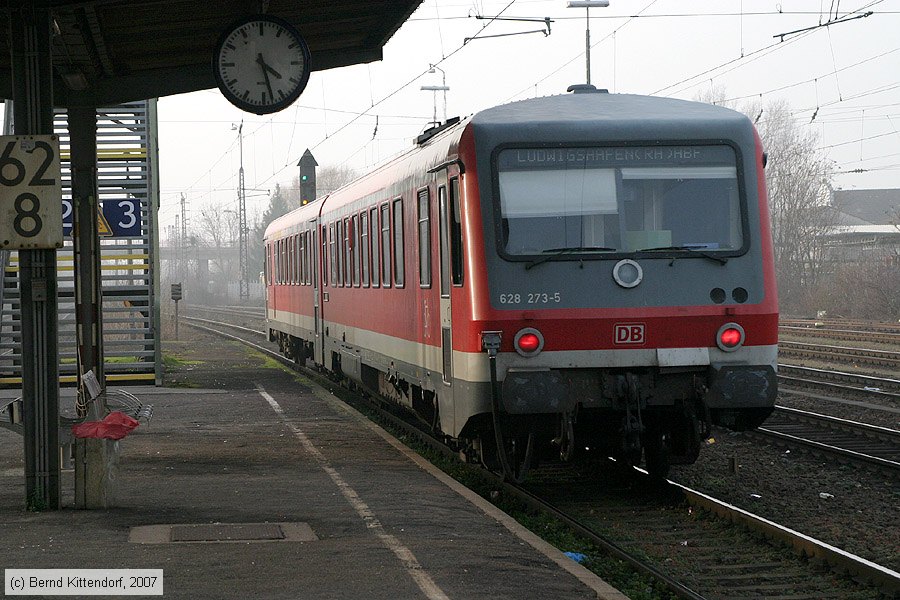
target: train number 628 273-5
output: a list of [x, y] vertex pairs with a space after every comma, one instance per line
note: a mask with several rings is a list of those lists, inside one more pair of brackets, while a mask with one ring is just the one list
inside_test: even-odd
[[539, 292], [535, 293], [527, 293], [523, 294], [517, 293], [499, 294], [499, 304], [551, 304], [555, 303], [557, 304], [561, 302], [561, 292], [555, 292], [551, 293], [545, 292]]

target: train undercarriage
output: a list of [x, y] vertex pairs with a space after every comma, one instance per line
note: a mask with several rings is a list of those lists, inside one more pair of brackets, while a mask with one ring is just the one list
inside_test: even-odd
[[[714, 424], [738, 430], [756, 428], [772, 412], [771, 406], [722, 409], [708, 407], [704, 399], [710, 385], [706, 371], [688, 370], [662, 373], [652, 368], [623, 370], [579, 369], [554, 374], [563, 381], [562, 401], [550, 403], [563, 409], [548, 412], [548, 388], [516, 372], [517, 381], [524, 381], [524, 387], [497, 381], [493, 370], [491, 411], [471, 416], [459, 436], [454, 438], [442, 431], [438, 399], [435, 392], [410, 383], [396, 373], [390, 374], [363, 365], [361, 381], [356, 381], [366, 392], [407, 408], [471, 462], [477, 462], [511, 480], [522, 481], [528, 471], [539, 463], [610, 457], [625, 466], [643, 466], [653, 477], [664, 478], [672, 465], [694, 463]], [[312, 345], [292, 336], [272, 331], [270, 338], [278, 343], [282, 353], [299, 364], [312, 357]], [[345, 379], [339, 357], [334, 356], [332, 376]]]

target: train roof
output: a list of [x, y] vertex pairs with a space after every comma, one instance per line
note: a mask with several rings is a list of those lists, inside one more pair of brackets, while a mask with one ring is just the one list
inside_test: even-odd
[[748, 117], [734, 110], [701, 102], [662, 97], [610, 93], [582, 88], [574, 93], [521, 100], [482, 110], [430, 136], [421, 136], [421, 141], [404, 153], [327, 196], [276, 219], [266, 230], [265, 238], [316, 217], [326, 203], [329, 209], [355, 202], [374, 194], [393, 195], [399, 190], [389, 190], [408, 177], [455, 158], [459, 141], [465, 128], [472, 125], [479, 148], [489, 148], [496, 144], [535, 141], [568, 143], [602, 143], [726, 139], [748, 144], [753, 143], [753, 127]]
[[530, 99], [489, 108], [476, 114], [471, 120], [477, 136], [493, 132], [507, 140], [547, 138], [560, 141], [598, 139], [608, 142], [638, 140], [658, 140], [692, 138], [733, 138], [737, 132], [745, 133], [752, 130], [752, 125], [746, 115], [730, 109], [701, 102], [662, 97], [627, 94], [610, 94], [603, 91], [592, 91]]

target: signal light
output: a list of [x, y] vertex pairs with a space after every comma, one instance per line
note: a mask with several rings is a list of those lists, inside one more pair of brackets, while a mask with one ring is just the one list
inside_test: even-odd
[[529, 357], [537, 354], [543, 349], [544, 341], [542, 334], [537, 330], [533, 328], [526, 328], [519, 331], [514, 338], [514, 348], [520, 355]]
[[735, 323], [729, 323], [724, 325], [717, 331], [716, 342], [719, 348], [724, 351], [729, 352], [737, 350], [743, 344], [745, 337], [745, 333], [742, 327]]

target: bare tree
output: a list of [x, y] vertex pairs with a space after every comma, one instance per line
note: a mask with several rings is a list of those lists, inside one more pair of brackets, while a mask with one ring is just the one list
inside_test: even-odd
[[327, 194], [356, 179], [360, 174], [358, 170], [345, 165], [325, 166], [317, 172], [316, 179], [317, 195], [320, 196]]
[[210, 291], [214, 294], [223, 294], [227, 295], [228, 283], [239, 279], [238, 240], [239, 216], [235, 210], [222, 210], [219, 206], [207, 205], [200, 210], [196, 223], [195, 234], [201, 247], [210, 249], [213, 257], [207, 264], [206, 269], [200, 268], [198, 275], [205, 272], [212, 287]]
[[808, 291], [816, 288], [823, 273], [823, 236], [835, 223], [835, 212], [831, 205], [833, 164], [818, 148], [818, 137], [812, 129], [799, 126], [793, 118], [787, 103], [775, 102], [765, 106], [766, 119], [760, 121], [759, 130], [768, 152], [766, 172], [774, 242], [776, 269], [780, 291], [784, 306], [790, 310], [811, 310]]
[[[822, 237], [834, 224], [835, 212], [831, 205], [832, 191], [833, 164], [818, 147], [819, 141], [815, 131], [798, 123], [793, 117], [789, 105], [781, 100], [767, 103], [751, 103], [733, 108], [748, 115], [756, 124], [767, 155], [766, 174], [775, 258], [776, 273], [782, 310], [789, 312], [807, 312], [816, 308], [816, 300], [821, 278], [825, 275]], [[717, 104], [726, 104], [724, 91], [720, 88], [705, 91], [697, 99]]]
[[[354, 180], [360, 176], [360, 172], [354, 168], [344, 165], [328, 166], [318, 169], [316, 175], [316, 192], [318, 198], [328, 194], [346, 184]], [[299, 176], [295, 176], [291, 181], [291, 185], [281, 188], [281, 193], [286, 204], [292, 209], [301, 205]]]

